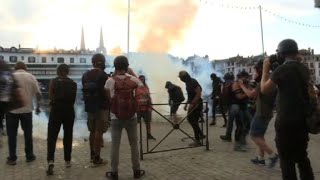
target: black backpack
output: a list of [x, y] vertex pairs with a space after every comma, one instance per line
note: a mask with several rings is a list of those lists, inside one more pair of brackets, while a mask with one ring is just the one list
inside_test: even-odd
[[184, 101], [185, 99], [184, 95], [183, 94], [182, 89], [178, 86], [175, 87], [174, 97], [176, 97], [176, 101], [180, 103]]
[[77, 85], [76, 84], [73, 80], [69, 78], [64, 78], [58, 77], [52, 80], [53, 90], [53, 95], [51, 98], [51, 104], [53, 105], [66, 106], [70, 106], [74, 104], [76, 96], [77, 89]]

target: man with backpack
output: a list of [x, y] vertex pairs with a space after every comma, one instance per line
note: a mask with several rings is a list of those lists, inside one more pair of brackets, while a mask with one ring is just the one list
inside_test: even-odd
[[32, 123], [33, 99], [36, 97], [37, 98], [36, 109], [36, 114], [40, 113], [41, 93], [36, 78], [31, 74], [26, 71], [27, 69], [26, 65], [22, 62], [17, 62], [15, 65], [15, 71], [13, 74], [17, 82], [19, 87], [24, 94], [23, 95], [26, 102], [24, 106], [10, 111], [6, 115], [6, 120], [7, 130], [9, 149], [9, 156], [7, 159], [7, 165], [16, 165], [17, 155], [16, 156], [17, 133], [20, 121], [22, 129], [24, 131], [26, 162], [33, 162], [36, 158], [33, 151], [33, 143], [32, 130], [33, 132]]
[[201, 96], [202, 88], [196, 79], [192, 78], [191, 77], [185, 70], [179, 72], [179, 76], [180, 80], [186, 84], [186, 89], [188, 96], [187, 104], [186, 104], [184, 108], [188, 113], [188, 118], [187, 116], [188, 121], [192, 127], [194, 132], [195, 142], [190, 144], [190, 146], [201, 146], [200, 139], [206, 138], [205, 137], [200, 127], [198, 122], [200, 117], [202, 117], [202, 114], [203, 104]]
[[[278, 44], [277, 55], [266, 58], [263, 63], [263, 71], [261, 83], [261, 93], [268, 94], [276, 87], [278, 88], [277, 113], [275, 124], [276, 137], [275, 139], [276, 145], [280, 158], [280, 165], [282, 172], [282, 178], [285, 180], [297, 180], [296, 168], [296, 164], [298, 164], [300, 178], [306, 180], [313, 180], [314, 176], [313, 172], [307, 151], [309, 138], [308, 133], [308, 129], [306, 121], [307, 115], [310, 108], [310, 99], [308, 91], [308, 85], [310, 78], [310, 76], [308, 68], [300, 62], [302, 58], [299, 54], [298, 44], [293, 39], [285, 39]], [[271, 66], [276, 63], [281, 64], [272, 73], [270, 77], [270, 72]]]
[[139, 77], [140, 81], [145, 85], [142, 87], [140, 87], [136, 88], [135, 93], [135, 97], [138, 104], [137, 119], [140, 124], [141, 122], [142, 117], [146, 125], [147, 135], [147, 139], [155, 140], [157, 139], [153, 137], [151, 133], [151, 126], [152, 112], [151, 103], [152, 105], [152, 100], [150, 94], [149, 88], [146, 83], [146, 80], [144, 75], [140, 75]]
[[104, 70], [106, 66], [105, 63], [105, 56], [99, 53], [92, 56], [93, 69], [89, 70], [82, 76], [83, 96], [85, 104], [85, 110], [88, 115], [88, 122], [87, 120], [88, 129], [90, 133], [89, 137], [90, 151], [90, 158], [94, 165], [102, 165], [106, 163], [100, 156], [101, 148], [103, 141], [103, 135], [107, 130], [109, 122], [109, 104], [104, 87], [105, 83], [108, 78], [107, 74]]
[[123, 56], [117, 56], [114, 60], [114, 65], [115, 69], [114, 76], [108, 79], [105, 85], [105, 90], [106, 88], [108, 98], [111, 102], [111, 111], [110, 115], [111, 119], [111, 136], [112, 140], [111, 153], [111, 171], [107, 172], [106, 175], [109, 178], [113, 180], [117, 180], [118, 178], [119, 151], [122, 133], [122, 129], [126, 129], [131, 149], [131, 153], [132, 165], [134, 179], [137, 179], [141, 177], [145, 174], [145, 171], [140, 169], [139, 150], [138, 145], [137, 122], [136, 114], [138, 106], [134, 96], [134, 92], [136, 88], [145, 86], [140, 80], [134, 76], [129, 74], [134, 74], [131, 69], [128, 75], [128, 69], [129, 63], [127, 57]]
[[212, 103], [212, 121], [210, 124], [210, 126], [212, 126], [216, 125], [216, 110], [217, 106], [219, 106], [220, 114], [221, 112], [223, 119], [224, 117], [224, 123], [223, 127], [226, 127], [227, 123], [227, 119], [225, 114], [223, 104], [221, 98], [221, 88], [223, 85], [223, 83], [219, 77], [214, 73], [213, 72], [210, 76], [210, 77], [212, 81], [212, 91], [211, 95]]
[[72, 79], [68, 78], [69, 68], [68, 64], [60, 64], [57, 69], [57, 75], [59, 76], [51, 80], [49, 87], [49, 94], [51, 109], [49, 117], [48, 127], [47, 146], [47, 156], [48, 166], [47, 175], [52, 175], [54, 166], [54, 155], [56, 147], [56, 143], [60, 128], [62, 124], [63, 126], [64, 133], [63, 137], [64, 153], [65, 167], [71, 167], [71, 158], [73, 135], [73, 128], [75, 116], [74, 108], [75, 98], [76, 100], [77, 85]]
[[173, 118], [174, 123], [177, 124], [179, 123], [177, 119], [177, 117], [176, 113], [180, 105], [185, 99], [181, 88], [178, 86], [174, 84], [173, 84], [169, 81], [167, 81], [165, 85], [165, 87], [168, 91], [169, 96], [170, 114]]

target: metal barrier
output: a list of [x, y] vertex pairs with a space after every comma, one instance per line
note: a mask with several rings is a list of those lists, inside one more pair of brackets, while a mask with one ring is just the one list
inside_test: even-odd
[[[179, 130], [180, 131], [187, 136], [181, 140], [183, 141], [185, 139], [189, 138], [193, 140], [194, 142], [198, 142], [195, 138], [191, 136], [183, 130], [180, 127], [180, 125], [189, 115], [192, 112], [198, 107], [200, 103], [196, 106], [189, 112], [187, 114], [178, 124], [176, 124], [172, 122], [162, 114], [160, 112], [153, 108], [153, 106], [166, 105], [168, 106], [170, 104], [151, 104], [152, 106], [152, 110], [155, 112], [172, 125], [172, 129], [153, 147], [151, 149], [149, 146], [149, 140], [150, 139], [146, 138], [146, 144], [147, 152], [143, 152], [142, 128], [142, 121], [138, 124], [140, 124], [140, 159], [143, 160], [143, 155], [146, 154], [156, 153], [163, 152], [178, 150], [183, 149], [193, 148], [206, 146], [206, 150], [209, 150], [208, 131], [208, 102], [203, 102], [201, 103], [205, 104], [205, 108], [203, 112], [202, 111], [202, 116], [199, 117], [200, 121], [198, 122], [201, 123], [201, 131], [203, 132], [204, 127], [203, 123], [205, 123], [206, 131], [204, 135], [205, 135], [205, 143], [203, 142], [203, 138], [201, 138], [199, 146], [192, 147], [192, 146], [177, 148], [168, 149], [164, 150], [156, 150], [157, 147], [175, 130]], [[203, 118], [203, 114], [205, 114], [205, 121]], [[183, 104], [187, 104], [185, 103], [180, 103]]]

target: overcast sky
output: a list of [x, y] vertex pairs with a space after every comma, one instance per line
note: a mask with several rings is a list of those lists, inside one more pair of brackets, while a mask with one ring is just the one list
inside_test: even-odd
[[[212, 59], [221, 59], [239, 55], [248, 56], [261, 54], [262, 50], [259, 9], [254, 7], [263, 6], [262, 13], [265, 51], [269, 54], [274, 53], [278, 42], [286, 38], [294, 38], [298, 43], [300, 48], [314, 48], [316, 54], [320, 54], [320, 9], [314, 8], [314, 0], [270, 0], [266, 1], [258, 0], [241, 0], [240, 4], [238, 0], [174, 0], [170, 1], [156, 0], [131, 0], [130, 51], [150, 52], [149, 51], [170, 53], [176, 56], [186, 57], [195, 54], [203, 56], [207, 54]], [[86, 48], [95, 49], [99, 43], [100, 26], [103, 26], [104, 42], [109, 54], [117, 54], [127, 51], [127, 0], [13, 0], [1, 0], [0, 11], [0, 46], [5, 47], [18, 46], [45, 49], [54, 48], [73, 49], [80, 46], [81, 28], [84, 27]], [[319, 26], [310, 28], [308, 25]]]

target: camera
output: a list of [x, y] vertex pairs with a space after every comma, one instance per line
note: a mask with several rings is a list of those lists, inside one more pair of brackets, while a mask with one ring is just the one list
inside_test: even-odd
[[283, 64], [285, 60], [279, 53], [271, 55], [270, 54], [269, 58], [271, 65], [271, 70], [273, 71], [279, 66]]

